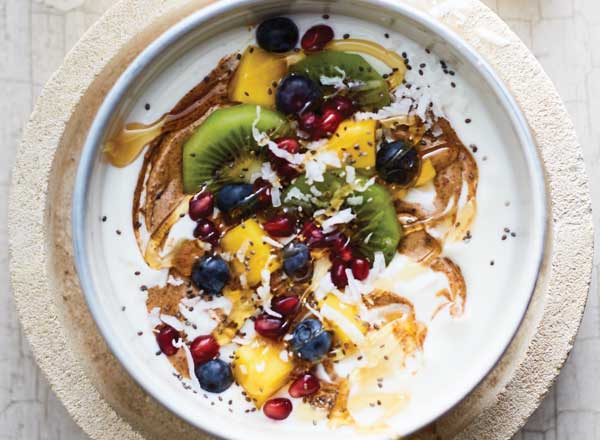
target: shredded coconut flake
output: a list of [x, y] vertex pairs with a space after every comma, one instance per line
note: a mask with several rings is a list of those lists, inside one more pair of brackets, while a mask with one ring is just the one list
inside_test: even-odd
[[326, 220], [322, 223], [323, 231], [326, 233], [332, 232], [335, 225], [348, 223], [352, 221], [356, 216], [352, 212], [351, 208], [348, 208], [338, 212]]
[[305, 172], [307, 179], [308, 183], [319, 182], [324, 182], [324, 174], [326, 170], [326, 165], [320, 161], [314, 160], [309, 160], [305, 165]]
[[312, 186], [309, 188], [312, 194], [317, 197], [321, 196], [323, 193], [316, 188], [317, 187]]
[[172, 275], [169, 275], [167, 280], [167, 284], [174, 286], [179, 286], [185, 283], [184, 282], [182, 279], [173, 277]]
[[184, 343], [182, 343], [182, 347], [185, 353], [187, 366], [188, 368], [188, 373], [190, 377], [190, 380], [192, 388], [197, 394], [202, 391], [200, 384], [196, 376], [195, 371], [195, 366], [191, 352], [188, 346]]
[[323, 75], [320, 76], [320, 83], [325, 86], [332, 86], [338, 90], [347, 88], [347, 86], [344, 82], [346, 78], [346, 72], [336, 65], [335, 67], [334, 67], [336, 71], [342, 76], [330, 77]]
[[268, 244], [277, 248], [283, 248], [284, 246], [283, 244], [267, 236], [263, 236], [262, 239], [263, 242]]
[[310, 201], [310, 196], [303, 193], [296, 187], [294, 187], [288, 191], [285, 198], [285, 202], [289, 202], [290, 200], [295, 199], [302, 201], [306, 201], [304, 202]]
[[249, 240], [245, 240], [238, 250], [235, 255], [237, 259], [240, 263], [244, 263], [247, 252], [250, 244]]
[[271, 193], [272, 205], [275, 207], [280, 207], [281, 205], [281, 196], [280, 189], [276, 187], [272, 187], [271, 189]]
[[356, 176], [356, 171], [354, 167], [350, 166], [346, 166], [345, 168], [346, 172], [346, 182], [349, 184], [353, 184], [355, 180]]
[[355, 184], [354, 187], [355, 190], [359, 192], [363, 192], [365, 191], [371, 186], [375, 183], [375, 177], [374, 177], [370, 179], [363, 185]]
[[241, 287], [244, 289], [246, 289], [248, 288], [247, 277], [245, 273], [242, 273], [239, 277]]
[[160, 310], [162, 310], [158, 307], [156, 307], [151, 310], [148, 317], [150, 322], [151, 327], [154, 328], [160, 325], [161, 324], [160, 315]]
[[351, 196], [346, 199], [346, 203], [351, 206], [357, 206], [362, 205], [364, 198], [363, 196]]
[[289, 356], [287, 351], [286, 350], [282, 350], [279, 355], [279, 357], [282, 361], [286, 363], [289, 362]]
[[181, 332], [184, 328], [184, 327], [183, 323], [173, 316], [165, 314], [160, 314], [160, 319], [166, 324], [172, 327], [176, 330]]

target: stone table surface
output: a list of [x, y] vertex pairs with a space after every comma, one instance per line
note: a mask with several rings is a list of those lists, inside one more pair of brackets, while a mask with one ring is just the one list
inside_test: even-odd
[[[47, 381], [37, 366], [19, 324], [9, 286], [8, 275], [6, 201], [15, 151], [28, 116], [45, 82], [60, 64], [65, 54], [86, 30], [116, 0], [0, 0], [0, 116], [0, 205], [0, 338], [0, 440], [79, 440], [87, 437], [74, 422], [49, 387]], [[575, 123], [583, 150], [591, 185], [595, 227], [600, 230], [600, 181], [600, 94], [600, 0], [483, 0], [486, 4], [498, 13], [523, 40], [539, 60], [555, 83]], [[541, 406], [514, 440], [583, 440], [600, 439], [600, 303], [598, 277], [600, 246], [596, 243], [595, 259], [590, 296], [582, 325], [573, 350], [557, 382]]]

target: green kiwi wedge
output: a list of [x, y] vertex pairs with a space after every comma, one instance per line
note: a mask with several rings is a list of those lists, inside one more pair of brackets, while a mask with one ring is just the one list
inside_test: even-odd
[[384, 254], [386, 264], [390, 263], [396, 253], [397, 248], [403, 236], [403, 230], [398, 220], [392, 197], [384, 186], [374, 183], [363, 192], [354, 194], [363, 197], [363, 202], [352, 207], [356, 218], [350, 225], [350, 235], [355, 249], [361, 254], [373, 262], [375, 252], [380, 251]]
[[[383, 253], [387, 264], [391, 261], [395, 254], [399, 243], [403, 236], [403, 230], [398, 220], [392, 197], [384, 186], [374, 183], [361, 192], [353, 190], [345, 181], [340, 171], [329, 171], [324, 174], [324, 181], [309, 184], [305, 176], [300, 176], [284, 193], [282, 199], [286, 208], [311, 215], [318, 209], [327, 209], [331, 207], [338, 209], [351, 208], [356, 217], [347, 227], [345, 231], [350, 237], [355, 250], [361, 255], [373, 262], [375, 253], [379, 251]], [[357, 185], [365, 185], [368, 178], [360, 176], [356, 181]], [[317, 191], [311, 191], [311, 187], [315, 187]]]
[[290, 73], [304, 74], [317, 83], [321, 85], [321, 77], [340, 77], [344, 72], [345, 76], [345, 83], [354, 82], [360, 84], [349, 88], [349, 95], [363, 111], [376, 111], [392, 102], [389, 87], [386, 80], [360, 55], [341, 51], [322, 51], [310, 55], [290, 67]]
[[252, 132], [254, 125], [262, 133], [274, 138], [290, 135], [291, 128], [286, 118], [277, 112], [262, 107], [258, 113], [256, 105], [243, 104], [217, 110], [206, 119], [183, 146], [183, 159], [182, 164], [184, 193], [193, 194], [205, 188], [215, 190], [227, 183], [237, 183], [248, 182], [251, 175], [259, 171], [262, 164], [265, 160], [265, 150], [258, 146]]

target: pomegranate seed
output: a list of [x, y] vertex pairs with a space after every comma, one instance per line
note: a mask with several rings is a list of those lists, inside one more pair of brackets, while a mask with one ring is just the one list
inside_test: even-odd
[[344, 289], [348, 285], [348, 281], [347, 276], [345, 271], [346, 269], [346, 263], [339, 259], [333, 260], [331, 271], [331, 275], [332, 281], [336, 287], [340, 289]]
[[156, 336], [157, 341], [161, 351], [167, 356], [172, 356], [176, 354], [178, 350], [175, 346], [174, 348], [173, 343], [181, 337], [178, 331], [172, 327], [167, 325], [160, 326], [159, 332]]
[[340, 250], [347, 247], [349, 243], [349, 239], [342, 233], [338, 231], [330, 233], [326, 235], [325, 240], [326, 245], [336, 251]]
[[351, 267], [354, 278], [358, 280], [364, 280], [368, 277], [370, 269], [369, 263], [366, 259], [360, 258], [356, 258], [351, 262]]
[[218, 242], [220, 235], [218, 228], [209, 220], [203, 219], [199, 220], [195, 229], [194, 230], [194, 237], [201, 239], [203, 241], [210, 243], [214, 245]]
[[290, 414], [293, 408], [292, 404], [290, 400], [286, 398], [275, 398], [267, 401], [263, 406], [263, 411], [266, 416], [272, 419], [277, 420], [283, 420], [287, 418]]
[[259, 177], [254, 183], [254, 193], [257, 195], [259, 203], [262, 205], [266, 205], [271, 203], [271, 190], [272, 186], [269, 182]]
[[296, 398], [308, 396], [313, 394], [320, 389], [320, 384], [318, 378], [313, 375], [309, 373], [305, 373], [294, 381], [289, 388], [289, 393], [292, 397]]
[[355, 110], [354, 104], [351, 99], [341, 96], [335, 96], [324, 103], [322, 107], [322, 111], [331, 110], [335, 110], [342, 114], [346, 118], [351, 116]]
[[302, 130], [308, 133], [312, 133], [312, 132], [320, 122], [320, 116], [313, 112], [305, 112], [300, 116], [299, 121], [299, 125]]
[[288, 217], [283, 215], [279, 215], [267, 221], [263, 226], [266, 231], [271, 235], [275, 237], [287, 237], [293, 234], [294, 230], [294, 224], [292, 220]]
[[202, 218], [208, 217], [212, 215], [214, 207], [214, 197], [212, 193], [208, 192], [203, 192], [190, 199], [189, 206], [189, 215], [192, 220], [197, 221]]
[[349, 263], [353, 258], [353, 253], [351, 249], [352, 248], [347, 247], [346, 248], [340, 249], [338, 252], [338, 257], [343, 261], [347, 263]]
[[321, 117], [317, 114], [313, 112], [306, 112], [300, 116], [299, 123], [300, 128], [309, 135], [311, 139], [319, 139], [325, 136], [321, 128], [322, 121]]
[[285, 160], [281, 160], [275, 165], [275, 169], [279, 176], [284, 178], [290, 180], [297, 176], [299, 173], [297, 169], [292, 165]]
[[328, 109], [323, 112], [323, 114], [320, 125], [318, 128], [323, 132], [329, 135], [333, 134], [337, 129], [341, 123], [344, 119], [343, 114], [338, 111], [334, 109]]
[[190, 346], [190, 351], [193, 359], [196, 366], [203, 364], [217, 357], [218, 356], [220, 347], [215, 338], [211, 335], [204, 335], [196, 337]]
[[351, 261], [353, 257], [353, 253], [350, 244], [350, 240], [343, 234], [337, 233], [334, 238], [332, 243], [332, 247], [334, 251], [334, 255], [338, 257], [343, 261], [347, 263]]
[[[292, 179], [298, 175], [298, 170], [286, 160], [277, 156], [271, 151], [269, 149], [269, 156], [272, 164], [279, 175], [288, 179]], [[300, 144], [295, 138], [282, 138], [276, 141], [278, 147], [292, 154], [298, 153], [300, 149]]]
[[278, 147], [292, 154], [294, 154], [298, 153], [300, 149], [300, 145], [298, 141], [296, 139], [292, 138], [282, 138], [275, 141]]
[[302, 38], [301, 43], [302, 48], [307, 52], [311, 52], [323, 50], [326, 45], [334, 38], [334, 32], [332, 28], [326, 25], [321, 24], [312, 27], [308, 30], [306, 32]]
[[350, 245], [350, 241], [345, 235], [340, 232], [329, 233], [325, 238], [325, 242], [326, 246], [331, 248], [330, 257], [333, 262], [333, 259], [340, 259], [347, 263], [351, 261], [353, 257], [353, 253]]
[[287, 323], [283, 319], [275, 317], [265, 314], [264, 314], [256, 318], [254, 325], [256, 332], [262, 336], [269, 338], [277, 338], [281, 336], [286, 332], [287, 328]]
[[294, 295], [292, 296], [284, 296], [274, 297], [271, 302], [271, 308], [276, 312], [284, 316], [287, 316], [295, 314], [298, 311], [300, 303], [299, 297]]
[[305, 223], [302, 230], [302, 234], [305, 238], [308, 246], [311, 247], [323, 247], [325, 244], [325, 235], [320, 227], [319, 227], [314, 223], [309, 221]]

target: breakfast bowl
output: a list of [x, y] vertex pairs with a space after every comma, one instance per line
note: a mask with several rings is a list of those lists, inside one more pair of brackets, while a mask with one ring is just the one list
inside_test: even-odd
[[[515, 334], [527, 308], [538, 277], [544, 252], [547, 201], [542, 169], [529, 129], [514, 99], [486, 62], [457, 36], [414, 9], [392, 2], [354, 2], [348, 3], [296, 2], [284, 7], [276, 2], [235, 1], [219, 3], [206, 7], [169, 29], [136, 58], [110, 91], [95, 117], [84, 147], [75, 184], [73, 204], [73, 234], [77, 272], [92, 315], [112, 351], [133, 378], [156, 399], [192, 425], [219, 437], [236, 439], [251, 436], [304, 438], [307, 434], [317, 438], [406, 435], [425, 427], [462, 400], [494, 367]], [[204, 385], [201, 369], [195, 369], [202, 389], [198, 387], [192, 370], [174, 368], [156, 347], [164, 331], [183, 330], [183, 321], [195, 330], [205, 324], [184, 313], [182, 324], [159, 308], [170, 289], [154, 294], [153, 286], [165, 285], [165, 267], [155, 266], [138, 251], [136, 223], [141, 223], [133, 207], [137, 183], [145, 170], [142, 155], [132, 154], [127, 167], [115, 159], [115, 145], [123, 129], [143, 134], [172, 107], [209, 74], [221, 57], [244, 50], [254, 39], [255, 25], [266, 18], [279, 16], [291, 17], [302, 33], [313, 25], [326, 22], [343, 41], [372, 41], [403, 56], [407, 67], [404, 90], [423, 89], [422, 95], [411, 99], [422, 107], [441, 108], [478, 167], [477, 213], [472, 220], [455, 216], [455, 242], [443, 249], [444, 261], [458, 262], [466, 285], [458, 288], [461, 298], [445, 308], [440, 298], [441, 285], [430, 276], [402, 278], [399, 273], [415, 270], [403, 262], [388, 277], [415, 307], [416, 318], [424, 323], [427, 335], [415, 365], [404, 366], [403, 378], [393, 392], [371, 396], [383, 408], [379, 416], [352, 414], [364, 421], [334, 426], [332, 412], [324, 416], [305, 408], [283, 422], [273, 422], [247, 404], [250, 396], [265, 411], [271, 401], [253, 388], [269, 388], [272, 377], [264, 379], [257, 372], [241, 390], [229, 391], [221, 398], [220, 376]], [[264, 358], [251, 358], [248, 365], [239, 366], [241, 351], [260, 342], [245, 340], [230, 352], [239, 385], [253, 362], [264, 363]], [[147, 192], [142, 196], [165, 200], [166, 187], [158, 195]], [[328, 304], [343, 298], [341, 294], [318, 299]], [[261, 108], [253, 106], [250, 115], [257, 120]], [[249, 219], [239, 225], [250, 235]], [[278, 375], [277, 368], [266, 365], [269, 375]], [[259, 90], [249, 88], [244, 94], [257, 96]], [[277, 94], [278, 106], [284, 84], [280, 82]], [[243, 283], [254, 274], [247, 268]], [[189, 330], [189, 342], [199, 333]], [[226, 250], [239, 255], [239, 246]], [[242, 121], [244, 109], [233, 117]], [[184, 157], [184, 186], [188, 179]], [[212, 294], [210, 284], [200, 286]], [[198, 185], [191, 193], [203, 193]], [[207, 275], [214, 281], [219, 272]], [[168, 356], [173, 348], [161, 349]], [[235, 99], [253, 105], [253, 100]], [[426, 79], [420, 86], [417, 75]], [[151, 305], [152, 295], [160, 297]], [[135, 121], [142, 126], [125, 125]]]
[[[504, 380], [497, 377], [517, 372], [508, 362], [520, 362], [532, 331], [540, 322], [543, 309], [553, 303], [539, 294], [556, 282], [547, 267], [554, 244], [546, 235], [548, 200], [536, 146], [523, 115], [494, 71], [463, 39], [423, 11], [400, 2], [357, 2], [350, 4], [299, 2], [283, 9], [273, 2], [229, 2], [213, 4], [189, 15], [151, 43], [117, 80], [93, 119], [79, 165], [72, 210], [74, 256], [79, 280], [90, 310], [105, 341], [132, 378], [150, 395], [193, 427], [223, 438], [294, 436], [373, 436], [408, 435], [437, 419], [470, 395], [460, 406], [490, 406], [489, 398], [481, 395], [482, 386], [469, 395], [499, 361], [522, 321], [535, 289], [536, 295], [519, 335], [483, 388], [489, 393], [503, 393]], [[223, 396], [198, 390], [169, 360], [153, 333], [157, 329], [147, 308], [148, 291], [164, 282], [163, 275], [149, 269], [138, 247], [132, 202], [144, 157], [139, 155], [128, 167], [116, 168], [106, 159], [112, 142], [131, 122], [151, 126], [209, 73], [220, 58], [254, 44], [256, 25], [275, 15], [291, 17], [303, 33], [312, 25], [326, 22], [342, 40], [369, 40], [402, 56], [415, 72], [406, 74], [405, 80], [417, 89], [434, 87], [427, 103], [440, 104], [478, 173], [477, 215], [442, 254], [460, 268], [467, 294], [450, 305], [436, 295], [435, 283], [427, 279], [396, 279], [388, 274], [387, 283], [402, 285], [403, 295], [414, 307], [418, 321], [428, 330], [419, 354], [405, 372], [401, 389], [392, 391], [402, 403], [400, 410], [386, 416], [388, 424], [383, 430], [347, 425], [335, 428], [304, 405], [302, 399], [293, 400], [294, 412], [284, 421], [270, 420], [239, 395]], [[90, 376], [102, 394], [124, 415], [144, 402], [128, 402], [98, 381], [98, 371]], [[501, 49], [511, 42], [478, 27], [482, 40]], [[464, 418], [447, 428], [457, 414], [453, 411], [438, 423], [448, 432], [464, 429]], [[144, 433], [153, 420], [137, 421], [133, 425]], [[272, 396], [287, 398], [287, 384]], [[222, 350], [221, 357], [236, 362], [236, 355]], [[248, 390], [235, 385], [230, 389], [247, 397]], [[56, 227], [57, 208], [50, 209]], [[338, 337], [335, 327], [326, 330]], [[93, 112], [84, 115], [91, 123]], [[586, 256], [579, 253], [573, 262]], [[13, 236], [24, 238], [13, 229]], [[428, 131], [440, 131], [431, 125]]]

